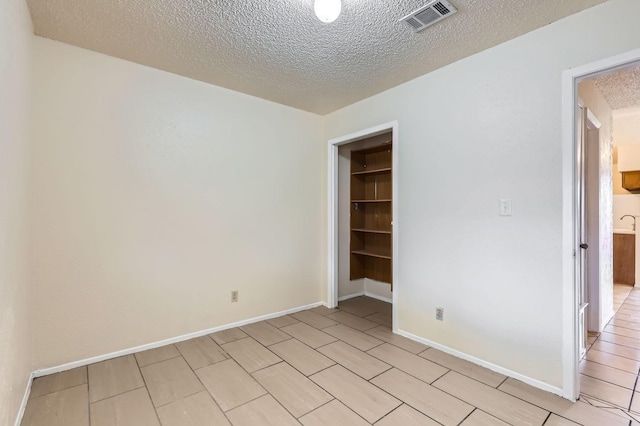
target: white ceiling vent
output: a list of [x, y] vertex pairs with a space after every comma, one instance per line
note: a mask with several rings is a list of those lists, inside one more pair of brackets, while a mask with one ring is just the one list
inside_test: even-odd
[[422, 30], [449, 16], [453, 15], [458, 10], [446, 0], [432, 0], [426, 5], [399, 20], [405, 22], [413, 28], [417, 32]]

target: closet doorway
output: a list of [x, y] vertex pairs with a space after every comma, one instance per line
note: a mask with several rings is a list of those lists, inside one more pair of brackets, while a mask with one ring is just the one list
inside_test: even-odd
[[402, 285], [397, 281], [398, 245], [397, 195], [398, 181], [398, 122], [392, 122], [330, 140], [328, 146], [328, 222], [329, 226], [328, 269], [328, 307], [337, 307], [339, 302], [347, 313], [351, 307], [359, 311], [361, 306], [384, 306], [384, 302], [391, 303], [390, 318], [379, 313], [367, 319], [377, 321], [397, 331], [398, 292]]

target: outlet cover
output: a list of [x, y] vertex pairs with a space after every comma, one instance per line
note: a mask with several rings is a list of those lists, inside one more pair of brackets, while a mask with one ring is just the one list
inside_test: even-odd
[[444, 313], [444, 308], [441, 307], [437, 307], [436, 310], [436, 320], [443, 321]]
[[231, 302], [238, 302], [238, 291], [236, 290], [231, 292]]

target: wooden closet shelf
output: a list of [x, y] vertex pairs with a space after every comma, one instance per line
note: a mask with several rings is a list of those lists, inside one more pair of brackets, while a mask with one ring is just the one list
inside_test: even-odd
[[359, 199], [361, 200], [351, 200], [352, 203], [387, 203], [393, 201], [390, 199], [382, 199], [372, 200], [374, 199], [369, 200], [363, 199]]
[[372, 233], [383, 234], [387, 234], [391, 235], [392, 233], [392, 231], [388, 230], [379, 230], [371, 229], [357, 228], [353, 228], [350, 230], [357, 232]]
[[383, 259], [387, 259], [391, 260], [391, 254], [387, 252], [368, 250], [363, 249], [359, 250], [352, 250], [351, 253], [353, 254], [367, 256], [379, 258]]
[[384, 173], [391, 172], [393, 168], [382, 168], [378, 169], [375, 169], [362, 171], [352, 172], [351, 174], [354, 176], [361, 175], [365, 175], [379, 173]]

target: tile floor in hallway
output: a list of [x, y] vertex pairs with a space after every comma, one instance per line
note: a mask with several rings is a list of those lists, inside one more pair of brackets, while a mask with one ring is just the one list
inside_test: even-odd
[[621, 285], [614, 285], [614, 307], [615, 315], [601, 334], [590, 334], [588, 351], [580, 366], [581, 378], [580, 376], [581, 401], [612, 412], [623, 412], [632, 419], [640, 422], [640, 387], [637, 388], [638, 374], [640, 370], [640, 290], [633, 290], [633, 286]]
[[34, 380], [22, 426], [90, 426], [289, 425], [452, 425], [475, 426], [505, 425], [588, 426], [627, 426], [635, 423], [637, 407], [631, 400], [640, 363], [640, 310], [640, 293], [633, 292], [626, 301], [616, 287], [617, 302], [624, 303], [606, 332], [596, 339], [583, 366], [584, 395], [581, 401], [574, 403], [394, 334], [390, 330], [391, 305], [364, 296], [341, 302], [339, 309], [317, 308], [159, 348], [94, 364]]

